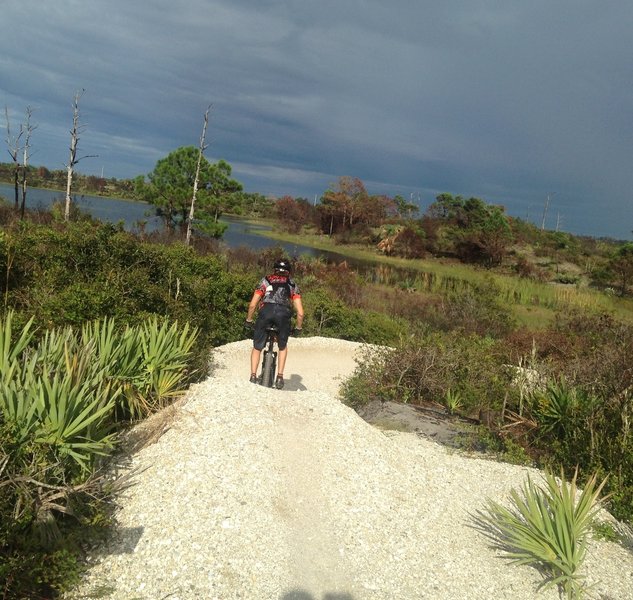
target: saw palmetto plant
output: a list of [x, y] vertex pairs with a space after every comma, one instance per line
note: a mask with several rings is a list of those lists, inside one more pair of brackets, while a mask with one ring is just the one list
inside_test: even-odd
[[581, 492], [577, 486], [577, 470], [570, 482], [565, 481], [562, 472], [560, 482], [551, 472], [545, 471], [545, 486], [538, 486], [529, 477], [520, 492], [511, 490], [511, 507], [507, 508], [496, 502], [489, 501], [486, 510], [479, 514], [478, 520], [488, 527], [488, 531], [497, 544], [514, 563], [542, 566], [550, 575], [543, 587], [559, 586], [568, 599], [581, 598], [586, 589], [579, 570], [587, 551], [587, 537], [596, 514], [604, 500], [599, 497], [607, 479], [598, 484], [595, 473], [587, 482]]

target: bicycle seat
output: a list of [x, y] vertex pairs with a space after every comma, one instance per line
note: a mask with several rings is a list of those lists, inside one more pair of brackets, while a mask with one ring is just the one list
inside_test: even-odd
[[275, 325], [269, 325], [266, 327], [266, 331], [270, 333], [279, 333], [279, 328]]

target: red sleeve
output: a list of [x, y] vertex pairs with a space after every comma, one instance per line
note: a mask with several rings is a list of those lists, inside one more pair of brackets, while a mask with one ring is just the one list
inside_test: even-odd
[[265, 295], [268, 283], [265, 277], [260, 282], [257, 287], [254, 291], [255, 294], [257, 294], [262, 297]]

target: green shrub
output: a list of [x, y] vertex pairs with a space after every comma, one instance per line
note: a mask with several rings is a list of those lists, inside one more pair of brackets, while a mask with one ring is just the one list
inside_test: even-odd
[[545, 472], [546, 487], [540, 487], [534, 484], [529, 477], [520, 495], [515, 489], [511, 493], [513, 507], [509, 509], [494, 501], [489, 501], [486, 512], [479, 513], [479, 522], [492, 528], [490, 534], [515, 564], [534, 564], [544, 567], [549, 573], [549, 578], [543, 587], [559, 586], [568, 599], [581, 597], [585, 590], [579, 571], [587, 552], [587, 537], [601, 503], [599, 499], [605, 480], [598, 484], [596, 475], [589, 478], [579, 495], [576, 483], [576, 473], [569, 484], [563, 478], [560, 484], [550, 472]]
[[503, 361], [493, 340], [476, 336], [467, 336], [457, 333], [422, 332], [414, 336], [402, 337], [393, 349], [368, 349], [351, 379], [343, 387], [343, 396], [347, 404], [357, 408], [375, 399], [389, 400], [419, 404], [426, 402], [443, 403], [448, 391], [460, 397], [463, 412], [476, 415], [483, 409], [500, 409], [505, 396], [507, 381], [502, 365]]
[[257, 276], [238, 268], [228, 273], [223, 260], [213, 256], [199, 256], [193, 249], [178, 242], [166, 246], [144, 242], [110, 225], [79, 223], [60, 225], [56, 228], [24, 222], [20, 226], [5, 232], [4, 241], [0, 246], [0, 265], [7, 265], [0, 289], [6, 296], [7, 306], [16, 310], [15, 320], [21, 322], [33, 315], [35, 325], [43, 329], [71, 324], [79, 326], [85, 322], [106, 317], [115, 317], [122, 324], [138, 324], [153, 315], [189, 323], [201, 331], [194, 348], [196, 367], [201, 377], [207, 372], [208, 347], [242, 338], [242, 322]]
[[44, 599], [58, 597], [59, 593], [70, 590], [80, 580], [81, 568], [77, 552], [63, 548], [43, 551], [35, 547], [33, 548], [19, 548], [7, 554], [0, 563], [0, 583], [4, 582], [2, 590], [4, 600]]
[[323, 287], [313, 287], [304, 293], [304, 305], [309, 315], [305, 323], [305, 330], [307, 334], [318, 335], [374, 344], [389, 344], [395, 342], [406, 329], [404, 320], [391, 318], [381, 313], [348, 307], [343, 301], [332, 297], [331, 293]]
[[606, 398], [580, 387], [571, 387], [563, 381], [550, 385], [546, 391], [535, 395], [527, 406], [529, 414], [536, 424], [528, 439], [545, 461], [563, 466], [568, 472], [578, 465], [582, 466], [581, 475], [590, 471], [611, 475], [606, 487], [611, 496], [611, 510], [618, 519], [633, 520], [633, 443], [630, 430], [630, 418], [633, 413], [633, 399], [629, 393], [613, 398]]
[[617, 518], [633, 521], [633, 437], [630, 424], [633, 416], [633, 371], [630, 358], [633, 353], [633, 328], [606, 315], [583, 315], [573, 314], [559, 320], [555, 330], [547, 333], [553, 348], [547, 355], [546, 371], [550, 373], [551, 380], [545, 391], [533, 393], [526, 401], [526, 416], [537, 426], [528, 432], [525, 443], [531, 445], [545, 463], [563, 466], [568, 473], [580, 464], [581, 484], [589, 471], [609, 476], [607, 491], [611, 494], [610, 508]]
[[86, 323], [79, 332], [69, 326], [46, 331], [33, 341], [30, 320], [20, 330], [14, 326], [13, 310], [0, 320], [0, 500], [0, 554], [6, 559], [0, 566], [0, 578], [5, 577], [3, 598], [37, 597], [62, 590], [76, 577], [78, 548], [74, 541], [77, 520], [82, 526], [79, 538], [102, 523], [108, 491], [101, 479], [94, 474], [96, 459], [113, 449], [116, 417], [140, 417], [161, 406], [184, 390], [191, 377], [191, 355], [198, 331], [186, 324], [182, 327], [154, 317], [136, 326], [118, 327], [114, 319]]
[[358, 411], [371, 402], [390, 399], [388, 392], [382, 385], [382, 375], [394, 349], [382, 347], [365, 347], [363, 355], [351, 377], [344, 381], [341, 387], [341, 393], [344, 403]]
[[562, 274], [556, 277], [556, 282], [563, 284], [576, 284], [578, 283], [580, 279], [578, 276], [566, 274]]
[[[19, 600], [26, 598], [52, 598], [59, 592], [67, 589], [76, 581], [80, 573], [79, 560], [79, 550], [73, 537], [67, 534], [69, 522], [66, 518], [51, 520], [51, 504], [60, 505], [69, 500], [85, 514], [97, 512], [104, 509], [95, 499], [73, 494], [71, 486], [66, 484], [63, 469], [58, 463], [50, 463], [44, 446], [31, 440], [20, 441], [15, 426], [5, 421], [0, 412], [0, 557], [0, 586], [3, 598]], [[67, 497], [60, 494], [61, 489], [66, 489]], [[43, 482], [47, 487], [30, 482]]]
[[456, 413], [463, 405], [463, 400], [461, 394], [458, 392], [452, 391], [450, 388], [446, 390], [443, 403], [446, 407], [448, 413], [452, 415]]

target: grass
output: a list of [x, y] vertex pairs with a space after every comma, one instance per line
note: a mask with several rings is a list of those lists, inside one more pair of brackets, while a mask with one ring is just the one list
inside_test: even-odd
[[[580, 309], [587, 311], [614, 313], [617, 318], [633, 322], [633, 300], [605, 295], [599, 291], [579, 286], [539, 282], [510, 275], [440, 259], [407, 259], [379, 254], [373, 247], [350, 244], [339, 244], [329, 236], [306, 233], [295, 235], [272, 230], [252, 232], [279, 241], [298, 244], [372, 264], [407, 271], [410, 286], [428, 292], [459, 291], [471, 286], [481, 285], [490, 279], [498, 287], [500, 295], [505, 302], [517, 308], [517, 317], [521, 323], [543, 327], [542, 320], [550, 321], [555, 310]], [[383, 270], [376, 269], [376, 278], [403, 280], [403, 273], [396, 274], [388, 268]], [[377, 281], [382, 284], [390, 281]]]
[[549, 308], [541, 306], [535, 306], [515, 305], [513, 310], [518, 325], [532, 331], [545, 329], [554, 323], [555, 316], [555, 311]]

